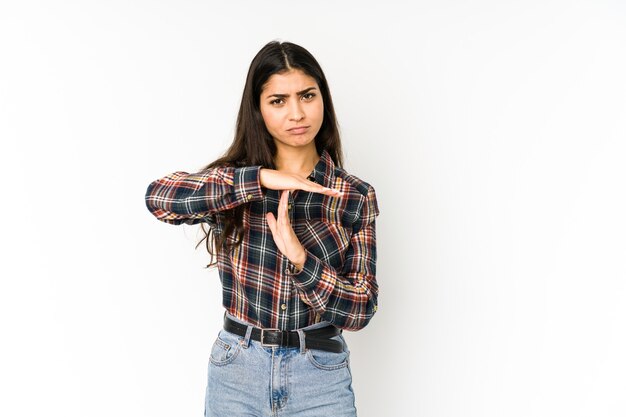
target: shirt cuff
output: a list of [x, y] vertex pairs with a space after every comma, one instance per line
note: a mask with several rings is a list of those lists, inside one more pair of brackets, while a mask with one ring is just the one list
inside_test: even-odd
[[236, 199], [243, 203], [253, 201], [258, 201], [263, 199], [263, 194], [260, 182], [260, 172], [261, 166], [248, 166], [234, 169], [233, 184]]
[[317, 292], [321, 290], [325, 292], [332, 289], [336, 280], [336, 275], [331, 267], [327, 266], [318, 258], [305, 249], [306, 259], [302, 269], [298, 271], [296, 265], [289, 261], [286, 273], [293, 281], [296, 287], [306, 292]]

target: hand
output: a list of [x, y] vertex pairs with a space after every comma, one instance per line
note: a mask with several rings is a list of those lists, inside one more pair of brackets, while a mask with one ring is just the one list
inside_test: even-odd
[[266, 214], [266, 219], [270, 228], [274, 241], [280, 252], [288, 258], [298, 269], [302, 269], [306, 258], [306, 253], [294, 232], [291, 226], [287, 208], [289, 191], [286, 190], [282, 192], [278, 207], [277, 220], [271, 212]]
[[344, 196], [342, 192], [336, 189], [327, 188], [321, 185], [299, 176], [298, 175], [285, 173], [275, 170], [264, 168], [260, 169], [260, 182], [263, 187], [274, 190], [302, 190], [310, 192], [320, 193], [334, 197], [339, 197]]

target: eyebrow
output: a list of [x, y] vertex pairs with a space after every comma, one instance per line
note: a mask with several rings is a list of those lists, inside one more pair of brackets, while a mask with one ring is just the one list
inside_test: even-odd
[[[275, 93], [277, 94], [272, 94], [265, 97], [268, 98], [275, 97], [278, 98], [285, 98], [289, 97], [289, 94]], [[300, 96], [305, 94], [311, 91], [312, 90], [316, 90], [316, 87], [310, 87], [306, 89], [298, 92], [296, 94]]]

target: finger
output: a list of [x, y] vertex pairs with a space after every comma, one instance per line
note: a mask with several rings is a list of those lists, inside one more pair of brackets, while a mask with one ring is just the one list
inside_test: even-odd
[[306, 191], [319, 193], [335, 197], [343, 197], [343, 192], [337, 189], [325, 187], [319, 184], [313, 182], [309, 180], [305, 180], [306, 187], [304, 188]]
[[328, 195], [332, 197], [343, 197], [344, 193], [341, 191], [337, 189], [329, 188], [324, 187], [322, 191], [320, 192], [323, 194]]
[[278, 217], [277, 219], [279, 227], [282, 227], [284, 222], [288, 221], [287, 210], [289, 191], [285, 190], [281, 192], [281, 196], [279, 201], [278, 214], [277, 212]]
[[283, 225], [284, 227], [289, 229], [288, 232], [291, 232], [291, 223], [289, 213], [289, 197], [292, 191], [288, 191], [287, 194], [287, 198], [285, 198], [284, 207], [284, 209], [283, 214], [284, 212]]
[[287, 206], [290, 192], [289, 190], [283, 190], [281, 194], [281, 197], [280, 202], [281, 208], [285, 208]]
[[272, 237], [279, 251], [283, 252], [284, 248], [284, 242], [279, 230], [276, 219], [272, 213], [267, 213], [266, 218], [269, 227], [272, 234]]

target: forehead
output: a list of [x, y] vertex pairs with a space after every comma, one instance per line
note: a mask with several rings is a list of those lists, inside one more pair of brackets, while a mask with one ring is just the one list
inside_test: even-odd
[[282, 93], [287, 94], [301, 91], [310, 87], [318, 87], [318, 86], [314, 78], [306, 74], [300, 70], [296, 69], [285, 72], [274, 74], [270, 77], [263, 87], [262, 92], [267, 94]]

